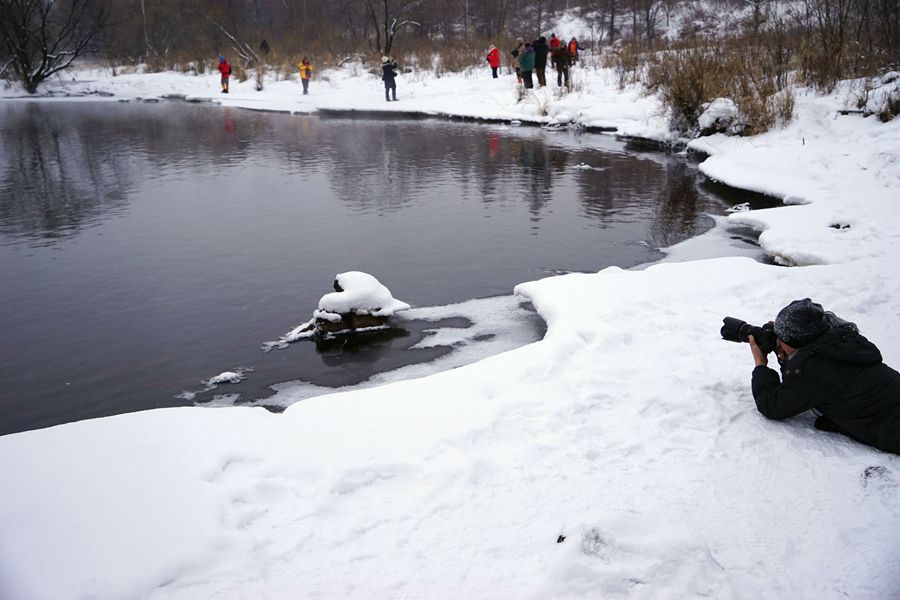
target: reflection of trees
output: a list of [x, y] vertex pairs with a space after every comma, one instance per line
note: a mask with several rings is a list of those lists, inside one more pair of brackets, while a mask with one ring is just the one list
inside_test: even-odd
[[39, 105], [30, 103], [21, 107], [20, 114], [11, 119], [7, 116], [0, 132], [0, 145], [3, 149], [5, 169], [0, 174], [0, 225], [4, 232], [32, 235], [43, 238], [55, 238], [69, 235], [108, 212], [124, 205], [129, 175], [116, 153], [98, 153], [93, 148], [93, 140], [80, 136], [77, 131], [60, 123]]
[[[404, 130], [410, 130], [407, 124], [390, 121], [375, 124], [363, 121], [341, 121], [318, 121], [317, 144], [328, 156], [330, 164], [328, 171], [332, 189], [351, 209], [382, 214], [396, 211], [412, 203], [435, 178], [434, 170], [440, 166], [433, 158], [438, 149], [433, 146], [434, 140], [416, 131], [404, 136]], [[340, 123], [340, 129], [336, 132], [328, 126], [333, 123]], [[352, 135], [345, 134], [347, 126], [352, 128]]]
[[[568, 152], [548, 147], [540, 136], [502, 135], [496, 130], [480, 126], [363, 121], [323, 120], [312, 126], [316, 131], [309, 140], [328, 156], [330, 181], [333, 191], [353, 210], [382, 213], [398, 210], [409, 205], [428, 191], [431, 186], [454, 181], [462, 194], [477, 192], [484, 203], [518, 197], [525, 200], [534, 219], [539, 220], [544, 207], [552, 197], [555, 172], [561, 172], [566, 168]], [[326, 130], [337, 127], [352, 128], [352, 135], [336, 135]]]
[[[486, 204], [501, 202], [526, 207], [533, 222], [543, 219], [554, 193], [567, 195], [569, 182], [577, 184], [581, 213], [601, 228], [613, 223], [652, 219], [651, 234], [663, 246], [695, 234], [699, 227], [696, 211], [709, 209], [716, 199], [697, 193], [691, 169], [678, 161], [638, 160], [633, 154], [571, 149], [555, 143], [555, 137], [533, 129], [509, 130], [455, 123], [327, 119], [256, 114], [245, 111], [180, 104], [97, 104], [61, 105], [8, 103], [0, 108], [0, 157], [5, 168], [0, 172], [0, 231], [49, 238], [70, 235], [93, 222], [125, 208], [133, 185], [152, 184], [155, 175], [202, 177], [211, 180], [210, 195], [227, 184], [232, 165], [281, 166], [288, 177], [325, 176], [334, 193], [352, 211], [387, 214], [412, 206], [431, 191], [477, 199]], [[568, 166], [581, 161], [601, 168], [572, 172]]]
[[540, 219], [542, 210], [552, 197], [552, 175], [547, 166], [547, 152], [542, 142], [532, 139], [516, 139], [512, 146], [514, 158], [519, 168], [519, 172], [521, 193], [528, 203], [530, 213], [533, 221]]
[[658, 189], [660, 172], [658, 165], [650, 161], [636, 160], [632, 155], [608, 154], [599, 156], [592, 155], [581, 161], [589, 164], [594, 168], [581, 171], [577, 177], [581, 192], [580, 198], [584, 215], [596, 220], [598, 226], [605, 227], [610, 225], [610, 218], [616, 214], [616, 220], [621, 222], [624, 214], [634, 212], [638, 207], [647, 205], [649, 195]]
[[596, 221], [600, 227], [613, 226], [617, 223], [646, 219], [649, 223], [649, 234], [656, 246], [665, 247], [697, 234], [705, 226], [703, 214], [721, 205], [715, 198], [698, 194], [695, 172], [683, 162], [675, 160], [661, 162], [647, 160], [636, 160], [634, 156], [610, 155], [601, 163], [586, 161], [604, 170], [585, 170], [578, 175], [583, 213]]
[[709, 211], [710, 205], [703, 203], [698, 194], [694, 172], [681, 162], [672, 162], [665, 171], [665, 176], [655, 217], [652, 226], [653, 237], [659, 247], [666, 247], [692, 236], [699, 232], [704, 211]]
[[[177, 112], [164, 105], [78, 104], [74, 105], [33, 103], [4, 104], [0, 124], [0, 226], [1, 232], [51, 239], [73, 235], [90, 224], [125, 209], [134, 180], [150, 180], [154, 163], [182, 166], [186, 169], [220, 168], [217, 158], [222, 155], [239, 156], [246, 143], [236, 140], [233, 115], [228, 109], [211, 111], [206, 107], [177, 106]], [[150, 162], [151, 172], [144, 172]], [[180, 118], [173, 120], [173, 112]]]

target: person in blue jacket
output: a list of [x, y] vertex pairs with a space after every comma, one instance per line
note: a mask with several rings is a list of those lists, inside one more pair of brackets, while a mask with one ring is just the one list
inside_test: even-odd
[[518, 58], [521, 75], [525, 88], [530, 89], [534, 87], [533, 78], [533, 73], [535, 66], [535, 54], [531, 42], [525, 42], [524, 49]]

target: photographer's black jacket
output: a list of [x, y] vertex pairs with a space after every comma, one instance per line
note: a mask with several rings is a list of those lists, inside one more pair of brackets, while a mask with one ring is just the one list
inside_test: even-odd
[[826, 333], [807, 346], [800, 349], [782, 367], [783, 382], [779, 380], [778, 372], [764, 366], [757, 366], [752, 373], [752, 392], [759, 411], [770, 419], [784, 419], [815, 408], [826, 416], [851, 437], [885, 451], [900, 454], [900, 373], [883, 363], [880, 351], [851, 325], [845, 325]]

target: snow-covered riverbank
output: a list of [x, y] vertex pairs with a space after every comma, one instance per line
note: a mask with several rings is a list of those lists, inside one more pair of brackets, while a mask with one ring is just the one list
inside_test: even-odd
[[[357, 62], [338, 70], [329, 70], [311, 81], [309, 95], [303, 97], [297, 78], [267, 82], [263, 91], [256, 91], [254, 81], [232, 81], [229, 94], [220, 94], [218, 74], [193, 75], [171, 72], [147, 74], [114, 74], [105, 69], [73, 71], [40, 86], [37, 97], [74, 99], [149, 100], [180, 98], [195, 102], [214, 102], [226, 106], [304, 114], [310, 114], [322, 109], [368, 112], [414, 113], [488, 120], [519, 121], [550, 124], [578, 122], [586, 126], [618, 130], [622, 134], [664, 139], [668, 137], [666, 121], [654, 99], [643, 96], [636, 86], [622, 92], [614, 84], [615, 77], [611, 70], [573, 69], [572, 82], [581, 92], [563, 96], [555, 84], [555, 72], [548, 71], [549, 87], [536, 90], [519, 103], [514, 74], [506, 74], [495, 80], [491, 78], [489, 69], [472, 70], [463, 74], [438, 77], [431, 73], [405, 73], [397, 78], [399, 102], [385, 102], [382, 81]], [[25, 98], [29, 96], [16, 85], [0, 90], [0, 98]]]
[[[559, 276], [519, 285], [515, 292], [531, 300], [549, 327], [543, 341], [432, 377], [301, 401], [279, 416], [260, 409], [168, 409], [98, 419], [0, 438], [0, 532], [0, 597], [17, 598], [523, 598], [637, 597], [642, 598], [891, 598], [900, 594], [900, 458], [813, 429], [809, 416], [773, 423], [758, 414], [749, 391], [750, 348], [718, 339], [722, 316], [731, 315], [761, 324], [792, 299], [809, 296], [859, 325], [893, 367], [900, 365], [900, 339], [891, 331], [900, 320], [900, 280], [893, 265], [900, 254], [900, 123], [837, 115], [845, 97], [799, 92], [796, 121], [783, 129], [751, 138], [711, 137], [691, 144], [711, 155], [700, 168], [716, 180], [782, 197], [791, 206], [734, 214], [727, 220], [764, 230], [759, 242], [780, 263], [812, 266], [782, 268], [728, 255], [721, 228], [671, 249], [668, 261], [639, 270]], [[511, 76], [492, 81], [487, 72], [438, 78], [405, 74], [397, 83], [401, 102], [386, 104], [376, 77], [347, 69], [314, 81], [306, 98], [295, 81], [271, 83], [260, 93], [248, 82], [221, 96], [214, 76], [76, 74], [77, 82], [50, 82], [40, 90], [54, 94], [112, 94], [111, 99], [155, 98], [175, 94], [250, 108], [306, 113], [321, 108], [391, 110], [614, 127], [621, 133], [665, 140], [665, 119], [655, 99], [615, 88], [610, 71], [580, 72], [582, 93], [516, 103]]]

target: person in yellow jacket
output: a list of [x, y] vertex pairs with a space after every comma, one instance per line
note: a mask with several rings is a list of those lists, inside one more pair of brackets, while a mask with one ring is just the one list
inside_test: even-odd
[[304, 57], [298, 65], [301, 81], [303, 88], [303, 96], [308, 94], [309, 81], [315, 68], [314, 66], [310, 64], [308, 57]]

